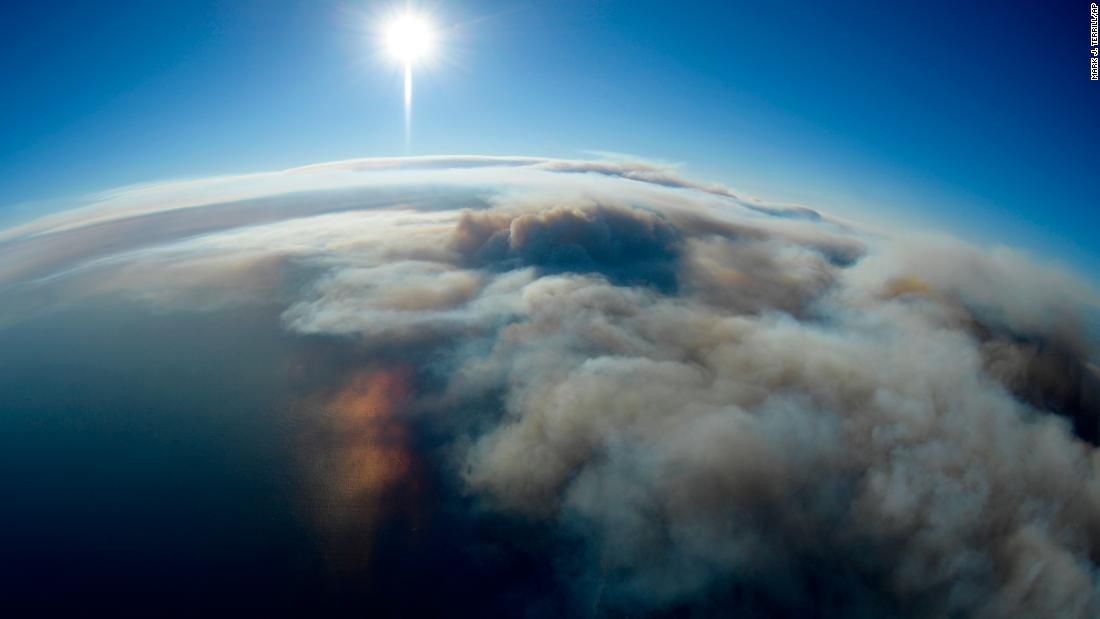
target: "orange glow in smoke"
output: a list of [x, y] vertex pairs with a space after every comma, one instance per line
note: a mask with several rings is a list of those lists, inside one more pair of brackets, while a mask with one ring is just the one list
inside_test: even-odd
[[401, 530], [416, 531], [421, 519], [421, 479], [419, 463], [412, 448], [411, 433], [404, 417], [412, 394], [411, 371], [404, 367], [366, 369], [353, 374], [338, 391], [322, 397], [311, 406], [313, 416], [306, 437], [306, 464], [313, 472], [310, 491], [316, 515], [330, 538], [330, 560], [337, 571], [352, 573], [369, 567], [378, 529], [388, 522], [402, 522]]
[[336, 434], [339, 471], [333, 471], [335, 488], [344, 499], [353, 499], [364, 494], [378, 498], [393, 484], [409, 473], [411, 458], [408, 445], [408, 430], [395, 415], [409, 395], [408, 371], [385, 369], [358, 373], [328, 404], [327, 411]]

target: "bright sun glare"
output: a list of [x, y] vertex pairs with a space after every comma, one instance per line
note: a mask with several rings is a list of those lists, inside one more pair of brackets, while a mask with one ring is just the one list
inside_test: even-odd
[[404, 84], [405, 153], [410, 152], [410, 137], [411, 133], [413, 65], [432, 54], [435, 34], [429, 21], [422, 16], [410, 11], [395, 17], [384, 29], [384, 48], [389, 55], [403, 65]]
[[409, 64], [428, 55], [431, 51], [433, 35], [430, 27], [426, 20], [419, 16], [411, 14], [405, 14], [392, 21], [386, 30], [385, 45], [390, 55], [404, 63]]

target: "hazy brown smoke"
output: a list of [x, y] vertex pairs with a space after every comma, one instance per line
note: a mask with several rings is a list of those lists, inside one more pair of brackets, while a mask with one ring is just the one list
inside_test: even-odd
[[[375, 350], [399, 355], [408, 369], [363, 368], [320, 402], [309, 463], [326, 482], [318, 503], [328, 518], [345, 519], [342, 505], [364, 531], [397, 490], [413, 482], [413, 434], [424, 425], [443, 435], [441, 477], [480, 506], [584, 541], [589, 553], [551, 559], [569, 565], [575, 596], [596, 612], [737, 611], [866, 616], [1091, 617], [1100, 612], [1100, 455], [1095, 448], [1100, 400], [1089, 324], [1096, 312], [1096, 295], [1072, 276], [1009, 249], [984, 250], [951, 239], [870, 237], [801, 207], [770, 207], [659, 168], [532, 160], [465, 160], [418, 166], [412, 176], [367, 184], [326, 214], [294, 217], [294, 207], [278, 204], [279, 221], [163, 244], [92, 263], [48, 285], [70, 294], [125, 293], [181, 310], [187, 295], [149, 293], [164, 264], [189, 271], [188, 291], [224, 284], [209, 265], [259, 256], [282, 263], [283, 280], [252, 289], [238, 303], [279, 301], [290, 333], [350, 338], [368, 360]], [[377, 204], [380, 193], [394, 198], [374, 211], [353, 209], [356, 198]], [[342, 163], [341, 174], [381, 174]], [[49, 262], [37, 256], [20, 273]], [[88, 236], [93, 229], [57, 233]]]

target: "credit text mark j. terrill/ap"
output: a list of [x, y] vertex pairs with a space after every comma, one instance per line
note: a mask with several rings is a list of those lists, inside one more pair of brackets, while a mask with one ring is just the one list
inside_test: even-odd
[[1100, 29], [1098, 29], [1098, 13], [1100, 13], [1097, 3], [1093, 2], [1090, 6], [1090, 80], [1097, 81], [1100, 77], [1100, 43]]

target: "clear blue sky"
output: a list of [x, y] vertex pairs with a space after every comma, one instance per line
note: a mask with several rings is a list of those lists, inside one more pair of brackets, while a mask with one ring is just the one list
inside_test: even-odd
[[[455, 153], [584, 156], [585, 151], [614, 151], [685, 163], [689, 174], [769, 198], [804, 202], [843, 215], [924, 223], [985, 241], [1027, 246], [1097, 277], [1100, 252], [1097, 188], [1100, 138], [1100, 83], [1088, 81], [1088, 2], [815, 2], [595, 0], [520, 1], [446, 0], [429, 5], [446, 38], [439, 60], [417, 74], [412, 146], [413, 154]], [[324, 0], [159, 0], [43, 1], [0, 5], [0, 220], [26, 216], [68, 197], [129, 183], [262, 170], [347, 158], [404, 153], [400, 73], [379, 59], [370, 20], [398, 3]]]

